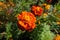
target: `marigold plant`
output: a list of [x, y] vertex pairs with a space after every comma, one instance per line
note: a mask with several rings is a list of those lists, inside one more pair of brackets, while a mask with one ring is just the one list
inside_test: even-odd
[[30, 12], [23, 11], [22, 13], [17, 16], [18, 20], [18, 25], [19, 29], [29, 31], [31, 31], [35, 28], [36, 24], [35, 26], [36, 19], [34, 15]]

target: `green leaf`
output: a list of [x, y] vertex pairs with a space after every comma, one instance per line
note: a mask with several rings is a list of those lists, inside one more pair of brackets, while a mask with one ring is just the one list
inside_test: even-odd
[[6, 40], [7, 40], [12, 36], [10, 32], [12, 23], [11, 22], [6, 24], [6, 28], [7, 38]]

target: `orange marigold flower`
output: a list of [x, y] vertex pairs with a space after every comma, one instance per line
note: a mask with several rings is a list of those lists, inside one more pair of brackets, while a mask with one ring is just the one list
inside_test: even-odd
[[60, 25], [60, 21], [57, 21], [56, 24], [59, 25]]
[[42, 15], [43, 11], [43, 9], [39, 6], [32, 6], [31, 10], [35, 15], [40, 16]]
[[4, 2], [0, 2], [0, 6], [3, 8], [6, 8], [7, 10], [7, 6]]
[[46, 10], [49, 10], [51, 7], [51, 5], [47, 5], [45, 6]]
[[31, 12], [27, 12], [26, 11], [22, 12], [21, 14], [19, 14], [17, 18], [18, 18], [18, 25], [19, 29], [28, 31], [32, 31], [35, 27], [36, 18], [35, 17]]
[[56, 40], [60, 40], [60, 35], [58, 33], [57, 36], [53, 39]]

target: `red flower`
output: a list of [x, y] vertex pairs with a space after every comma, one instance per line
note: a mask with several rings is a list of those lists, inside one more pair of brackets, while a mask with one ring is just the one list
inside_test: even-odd
[[40, 16], [42, 15], [43, 11], [43, 9], [39, 6], [32, 6], [31, 10], [35, 15]]
[[19, 29], [29, 31], [31, 31], [35, 28], [36, 24], [35, 26], [36, 19], [34, 15], [32, 13], [24, 11], [25, 12], [21, 12], [23, 13], [19, 14], [17, 18], [18, 18], [18, 25]]

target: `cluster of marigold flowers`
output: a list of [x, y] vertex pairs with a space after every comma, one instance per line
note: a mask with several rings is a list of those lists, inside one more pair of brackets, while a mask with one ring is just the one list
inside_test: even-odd
[[[36, 21], [36, 16], [39, 16], [37, 17], [41, 16], [44, 10], [42, 7], [45, 7], [46, 10], [49, 10], [50, 9], [50, 5], [45, 3], [43, 4], [42, 5], [42, 6], [37, 5], [33, 5], [31, 8], [31, 12], [23, 11], [17, 16], [18, 22], [18, 24], [17, 24], [19, 28], [19, 29], [28, 31], [32, 31], [35, 27], [36, 29], [36, 23], [35, 25]], [[49, 14], [45, 13], [43, 14], [44, 16], [44, 18]]]
[[[43, 8], [41, 6], [38, 5], [38, 6], [37, 5], [34, 5], [31, 7], [31, 12], [23, 11], [17, 17], [18, 20], [18, 23], [17, 23], [19, 29], [21, 29], [21, 30], [32, 31], [36, 27], [36, 24], [35, 23], [36, 23], [36, 16], [41, 16], [43, 12]], [[3, 9], [7, 9], [9, 6], [11, 6], [11, 5], [14, 6], [14, 4], [12, 2], [9, 1], [9, 3], [6, 4], [6, 3], [3, 2], [0, 2], [0, 5]], [[47, 4], [43, 4], [44, 6], [46, 6], [45, 8], [47, 9], [49, 9], [50, 7], [49, 5], [47, 6]], [[47, 8], [48, 7], [48, 8]]]
[[35, 22], [36, 24], [36, 16], [41, 16], [43, 12], [43, 8], [39, 6], [32, 6], [31, 8], [31, 12], [23, 11], [17, 16], [18, 22], [17, 24], [19, 29], [24, 30], [31, 32], [36, 26]]
[[[36, 16], [41, 16], [43, 12], [43, 8], [41, 6], [37, 5], [33, 5], [31, 8], [31, 12], [23, 11], [17, 16], [18, 21], [17, 24], [19, 29], [28, 31], [32, 31], [36, 26], [35, 22], [36, 24]], [[0, 2], [0, 6], [4, 9], [7, 9], [7, 7], [12, 6], [14, 6], [14, 3], [10, 1], [8, 2], [10, 3], [5, 4], [4, 2]], [[45, 5], [46, 10], [49, 10], [50, 6], [51, 5], [43, 4], [44, 7]], [[45, 14], [44, 14], [45, 16], [47, 15]]]

